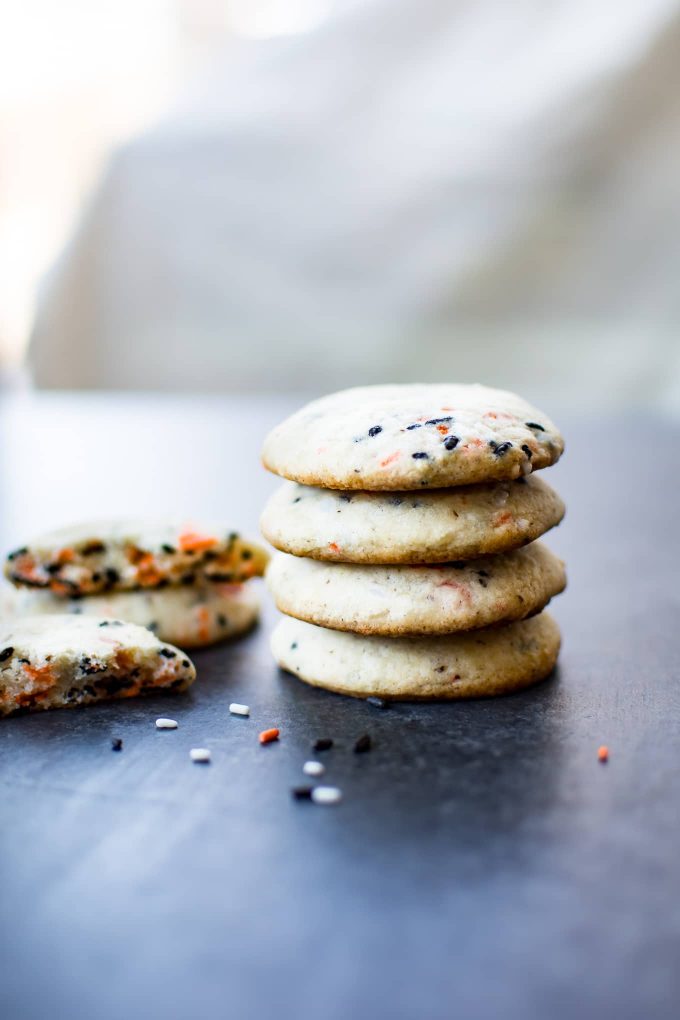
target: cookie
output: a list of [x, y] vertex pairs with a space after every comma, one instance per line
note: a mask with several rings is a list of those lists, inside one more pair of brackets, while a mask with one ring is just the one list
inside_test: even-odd
[[275, 659], [282, 668], [308, 683], [336, 692], [364, 698], [370, 696], [400, 700], [456, 699], [504, 694], [529, 686], [547, 677], [555, 665], [560, 645], [559, 628], [546, 612], [529, 619], [495, 628], [454, 635], [430, 637], [385, 637], [357, 635], [327, 629], [286, 617], [279, 623], [272, 636], [271, 647]]
[[103, 522], [73, 526], [38, 537], [28, 545], [8, 554], [4, 573], [13, 584], [32, 588], [47, 589], [60, 596], [90, 595], [102, 592], [158, 588], [167, 585], [194, 584], [197, 578], [226, 583], [239, 582], [263, 573], [268, 556], [260, 546], [223, 527], [170, 523], [151, 523], [116, 521]]
[[563, 563], [540, 543], [533, 543], [523, 549], [482, 559], [445, 565], [404, 566], [386, 566], [328, 563], [278, 553], [267, 568], [267, 582], [279, 610], [288, 615], [324, 627], [363, 634], [398, 635], [444, 634], [475, 629], [519, 620], [541, 611], [552, 597], [564, 589], [566, 580]]
[[541, 412], [513, 393], [474, 385], [440, 384], [418, 384], [363, 387], [339, 392], [310, 403], [275, 428], [264, 441], [263, 463], [270, 471], [303, 484], [337, 489], [410, 490], [428, 487], [437, 488], [515, 478], [557, 462], [565, 443], [554, 424]]
[[182, 651], [161, 641], [147, 629], [132, 624], [81, 616], [55, 615], [5, 621], [0, 625], [0, 717], [17, 712], [68, 707], [116, 698], [126, 698], [164, 690], [185, 691], [193, 682], [196, 675], [194, 666]]
[[285, 552], [329, 561], [388, 564], [439, 563], [510, 550], [532, 541], [560, 522], [566, 511], [562, 500], [541, 478], [531, 476], [514, 481], [433, 491], [378, 493], [328, 490], [286, 482], [272, 495], [260, 520], [262, 533], [272, 545]]
[[200, 647], [242, 634], [253, 626], [259, 616], [259, 600], [251, 584], [224, 584], [205, 582], [199, 585], [132, 592], [116, 592], [73, 599], [57, 596], [48, 591], [32, 591], [7, 587], [0, 605], [5, 616], [28, 616], [52, 614], [68, 614], [112, 618], [149, 628], [162, 640], [187, 648]]

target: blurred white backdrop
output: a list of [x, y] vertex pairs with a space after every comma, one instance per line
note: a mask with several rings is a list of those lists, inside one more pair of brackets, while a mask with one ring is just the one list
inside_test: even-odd
[[[66, 4], [77, 32], [66, 32], [75, 54], [62, 66], [77, 69], [82, 108], [66, 103], [61, 114], [50, 113], [46, 72], [25, 79], [43, 99], [47, 132], [27, 109], [16, 130], [35, 134], [14, 172], [25, 199], [0, 221], [5, 279], [17, 282], [2, 333], [16, 360], [32, 327], [31, 366], [38, 385], [210, 390], [327, 388], [387, 379], [479, 379], [582, 408], [643, 406], [680, 410], [679, 300], [680, 235], [676, 228], [680, 181], [680, 2], [676, 0], [554, 0], [366, 0], [146, 3]], [[32, 297], [37, 277], [57, 256], [36, 306]], [[55, 13], [53, 32], [64, 37], [64, 21]]]

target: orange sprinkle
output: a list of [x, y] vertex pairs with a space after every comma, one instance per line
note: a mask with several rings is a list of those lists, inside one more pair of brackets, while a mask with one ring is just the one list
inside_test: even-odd
[[599, 761], [604, 763], [608, 761], [609, 755], [609, 750], [607, 746], [603, 745], [599, 747], [597, 756]]
[[437, 431], [442, 434], [444, 434], [448, 433], [449, 429], [447, 425], [441, 424], [437, 426]]
[[280, 732], [278, 728], [272, 728], [262, 731], [259, 735], [259, 741], [262, 745], [278, 740]]
[[493, 526], [498, 527], [510, 523], [513, 519], [512, 514], [508, 511], [502, 511], [495, 516], [493, 520]]
[[399, 450], [395, 452], [380, 462], [380, 467], [385, 467], [399, 458], [400, 454]]
[[210, 614], [208, 608], [205, 606], [201, 606], [197, 609], [198, 627], [198, 631], [200, 640], [205, 643], [208, 643], [210, 638]]
[[331, 542], [327, 545], [329, 545], [329, 549], [336, 554], [340, 552], [340, 548], [335, 542]]
[[208, 550], [218, 543], [217, 537], [201, 535], [194, 532], [188, 531], [179, 536], [179, 547], [183, 552], [192, 551], [198, 552]]

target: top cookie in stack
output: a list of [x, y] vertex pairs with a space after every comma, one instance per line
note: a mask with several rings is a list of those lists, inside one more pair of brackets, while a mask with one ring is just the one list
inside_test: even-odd
[[264, 442], [264, 466], [289, 480], [273, 495], [261, 519], [263, 534], [284, 554], [273, 561], [267, 576], [278, 607], [292, 618], [281, 622], [272, 640], [278, 663], [309, 682], [346, 693], [390, 697], [460, 697], [503, 692], [533, 683], [551, 671], [559, 649], [559, 631], [542, 609], [565, 585], [563, 564], [535, 539], [561, 521], [565, 507], [556, 492], [531, 473], [558, 461], [564, 442], [553, 422], [513, 393], [475, 386], [437, 384], [367, 387], [336, 393], [308, 405], [274, 429]]

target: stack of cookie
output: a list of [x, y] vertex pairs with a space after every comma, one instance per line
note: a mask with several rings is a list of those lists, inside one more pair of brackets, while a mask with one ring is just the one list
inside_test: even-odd
[[263, 548], [222, 525], [180, 525], [176, 522], [104, 521], [74, 526], [41, 536], [7, 556], [5, 574], [14, 587], [3, 596], [2, 615], [9, 617], [60, 614], [87, 615], [141, 625], [153, 631], [159, 639], [187, 648], [202, 646], [243, 633], [253, 625], [259, 613], [259, 602], [248, 580], [263, 573], [268, 557]]
[[566, 584], [563, 563], [536, 539], [561, 521], [565, 508], [559, 496], [532, 472], [557, 462], [564, 442], [550, 419], [514, 394], [473, 385], [397, 385], [351, 389], [313, 402], [272, 430], [264, 445], [265, 467], [288, 480], [269, 501], [261, 520], [263, 534], [279, 550], [266, 575], [278, 608], [286, 615], [272, 635], [272, 653], [281, 667], [312, 684], [354, 696], [410, 699], [470, 697], [506, 693], [546, 678], [555, 665], [560, 645], [559, 629], [543, 608]]

